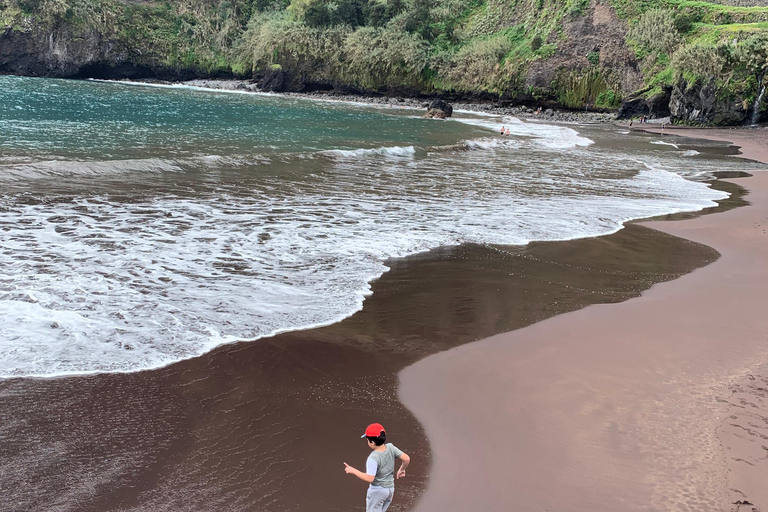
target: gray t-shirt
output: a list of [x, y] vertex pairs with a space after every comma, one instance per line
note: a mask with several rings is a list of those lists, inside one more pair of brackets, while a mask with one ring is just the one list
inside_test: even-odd
[[387, 488], [394, 488], [395, 459], [401, 456], [403, 452], [389, 442], [385, 447], [385, 451], [372, 451], [367, 460], [366, 467], [366, 473], [370, 475], [375, 475], [373, 482], [369, 485]]

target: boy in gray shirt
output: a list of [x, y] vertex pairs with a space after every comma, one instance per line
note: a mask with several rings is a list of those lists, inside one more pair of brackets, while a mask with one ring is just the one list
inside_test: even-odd
[[382, 425], [377, 422], [368, 426], [362, 438], [366, 438], [369, 447], [372, 451], [367, 460], [365, 473], [350, 466], [345, 462], [345, 472], [356, 476], [369, 484], [366, 502], [366, 512], [385, 512], [390, 505], [394, 494], [395, 462], [396, 457], [402, 461], [396, 476], [398, 479], [406, 475], [405, 469], [409, 466], [410, 457], [392, 444], [385, 444], [386, 434]]

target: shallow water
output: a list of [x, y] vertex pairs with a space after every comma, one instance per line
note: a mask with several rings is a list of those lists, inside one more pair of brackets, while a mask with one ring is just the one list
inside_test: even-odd
[[[145, 370], [202, 354], [223, 343], [336, 322], [360, 309], [373, 281], [387, 271], [385, 259], [463, 243], [512, 244], [587, 237], [616, 232], [626, 220], [709, 207], [727, 195], [703, 183], [715, 170], [746, 170], [753, 165], [662, 141], [660, 136], [623, 133], [611, 127], [558, 126], [463, 112], [447, 122], [420, 119], [416, 111], [182, 88], [11, 77], [0, 79], [0, 377]], [[510, 138], [495, 135], [502, 123], [512, 130]]]

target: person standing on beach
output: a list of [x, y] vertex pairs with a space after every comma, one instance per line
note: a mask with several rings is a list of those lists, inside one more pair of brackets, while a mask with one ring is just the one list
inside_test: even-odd
[[398, 479], [406, 476], [406, 469], [410, 462], [410, 457], [390, 443], [385, 444], [386, 440], [386, 434], [382, 425], [378, 423], [370, 424], [361, 438], [366, 438], [369, 447], [372, 451], [367, 460], [365, 472], [358, 470], [344, 462], [345, 473], [357, 476], [361, 480], [370, 484], [366, 498], [366, 512], [383, 512], [387, 510], [392, 501], [394, 494], [395, 462], [396, 458], [401, 460], [401, 465], [396, 475]]

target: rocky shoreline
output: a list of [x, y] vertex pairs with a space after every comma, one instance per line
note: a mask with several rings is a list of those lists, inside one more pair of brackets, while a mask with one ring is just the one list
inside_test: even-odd
[[[392, 96], [343, 93], [331, 90], [321, 90], [310, 92], [273, 92], [262, 90], [255, 81], [242, 79], [197, 79], [182, 81], [171, 81], [155, 79], [127, 80], [131, 82], [198, 87], [208, 89], [273, 94], [284, 96], [317, 100], [357, 103], [427, 111], [435, 99]], [[599, 112], [560, 110], [549, 108], [543, 109], [537, 114], [538, 106], [498, 104], [491, 101], [483, 102], [468, 102], [456, 101], [449, 104], [453, 109], [505, 116], [512, 116], [529, 120], [545, 120], [549, 122], [591, 124], [602, 124], [618, 122], [629, 123], [630, 118], [618, 112]], [[671, 125], [670, 115], [662, 117], [647, 117], [645, 123], [653, 125]], [[729, 129], [759, 129], [765, 125], [732, 125]]]
[[[517, 106], [500, 105], [489, 102], [477, 103], [453, 102], [451, 104], [455, 110], [461, 110], [519, 117], [530, 119], [541, 119], [554, 122], [592, 124], [610, 123], [616, 120], [616, 112], [589, 112], [543, 109], [536, 115], [537, 106], [515, 105]], [[390, 96], [376, 96], [356, 94], [338, 93], [331, 91], [316, 91], [308, 93], [289, 92], [271, 93], [284, 96], [329, 101], [349, 102], [401, 108], [409, 108], [426, 111], [433, 99]], [[153, 83], [161, 83], [171, 85], [183, 85], [218, 90], [240, 91], [258, 93], [268, 93], [260, 89], [254, 81], [244, 80], [222, 79], [196, 79], [182, 82], [174, 82], [154, 80], [143, 80], [138, 82]]]

